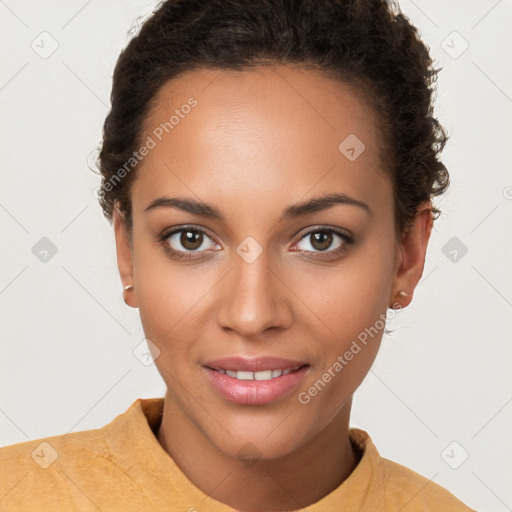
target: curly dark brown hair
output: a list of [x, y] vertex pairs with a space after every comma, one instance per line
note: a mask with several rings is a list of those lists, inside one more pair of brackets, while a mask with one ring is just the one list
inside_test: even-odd
[[[104, 122], [102, 144], [96, 164], [103, 176], [98, 198], [105, 216], [112, 223], [113, 208], [117, 205], [131, 234], [132, 218], [130, 188], [137, 167], [133, 152], [140, 147], [144, 122], [151, 110], [153, 98], [165, 83], [185, 71], [203, 67], [244, 71], [255, 66], [278, 64], [299, 64], [322, 71], [328, 77], [361, 90], [379, 119], [387, 172], [393, 182], [396, 232], [400, 234], [410, 225], [421, 203], [443, 193], [449, 187], [449, 173], [439, 158], [448, 136], [433, 114], [434, 88], [439, 69], [435, 69], [427, 46], [421, 41], [418, 31], [395, 3], [383, 0], [211, 0], [167, 0], [160, 3], [119, 56], [114, 71], [110, 110]], [[441, 211], [432, 205], [433, 218], [437, 218]]]

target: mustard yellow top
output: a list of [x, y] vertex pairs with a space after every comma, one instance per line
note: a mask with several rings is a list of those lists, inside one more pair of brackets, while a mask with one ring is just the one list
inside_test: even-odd
[[[109, 511], [136, 512], [152, 511], [209, 512], [233, 512], [232, 508], [209, 497], [189, 480], [159, 443], [156, 436], [163, 412], [164, 398], [139, 399], [103, 428], [60, 435], [11, 445], [0, 449], [0, 510], [4, 512], [33, 511], [42, 512]], [[463, 512], [472, 510], [444, 488], [409, 469], [401, 465], [381, 457], [369, 436], [364, 430], [351, 428], [349, 432], [350, 437], [363, 453], [361, 460], [349, 477], [336, 489], [314, 504], [300, 510], [304, 512], [327, 512], [331, 511], [358, 512], [407, 512], [422, 511]]]

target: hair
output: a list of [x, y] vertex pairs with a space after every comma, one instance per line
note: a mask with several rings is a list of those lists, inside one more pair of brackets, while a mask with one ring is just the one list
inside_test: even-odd
[[[204, 68], [244, 71], [253, 67], [276, 64], [295, 64], [318, 70], [362, 93], [375, 113], [382, 140], [386, 174], [393, 184], [395, 229], [398, 235], [409, 227], [422, 203], [429, 202], [434, 219], [442, 212], [432, 205], [432, 197], [442, 194], [449, 187], [449, 173], [439, 157], [448, 137], [444, 129], [433, 115], [436, 76], [441, 68], [435, 69], [427, 46], [421, 41], [418, 31], [395, 3], [383, 0], [229, 0], [167, 0], [160, 3], [120, 54], [114, 70], [110, 110], [104, 122], [101, 147], [96, 163], [103, 178], [98, 199], [105, 217], [112, 223], [113, 208], [118, 208], [131, 234], [132, 218], [130, 188], [138, 167], [133, 154], [142, 144], [142, 132], [156, 94], [165, 83], [185, 71]], [[127, 162], [134, 168], [127, 171]]]

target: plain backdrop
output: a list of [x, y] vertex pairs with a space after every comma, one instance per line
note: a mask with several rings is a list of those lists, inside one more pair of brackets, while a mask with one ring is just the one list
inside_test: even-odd
[[[103, 427], [140, 397], [164, 396], [165, 387], [154, 366], [141, 363], [140, 353], [144, 337], [138, 312], [123, 303], [112, 228], [103, 216], [93, 193], [101, 181], [91, 170], [109, 105], [111, 78], [117, 55], [157, 2], [148, 0], [5, 1], [0, 2], [1, 74], [0, 78], [1, 152], [0, 214], [1, 232], [0, 300], [0, 446], [61, 434]], [[441, 70], [435, 113], [452, 136], [442, 156], [453, 181], [449, 191], [435, 203], [444, 211], [432, 232], [424, 273], [411, 305], [389, 322], [394, 334], [385, 336], [377, 360], [356, 394], [351, 425], [368, 430], [381, 454], [441, 484], [474, 509], [499, 512], [512, 510], [512, 389], [510, 376], [512, 369], [512, 176], [511, 172], [512, 78], [510, 52], [512, 45], [512, 1], [403, 0], [400, 7], [419, 29]]]

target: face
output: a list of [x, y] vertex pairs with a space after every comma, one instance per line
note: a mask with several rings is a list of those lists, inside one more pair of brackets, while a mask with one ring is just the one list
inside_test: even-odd
[[[256, 446], [262, 457], [271, 459], [294, 451], [348, 415], [352, 395], [366, 375], [379, 349], [386, 311], [396, 294], [403, 249], [394, 232], [392, 187], [379, 160], [380, 142], [376, 119], [365, 102], [346, 86], [325, 78], [319, 73], [283, 66], [240, 72], [201, 70], [190, 71], [167, 83], [159, 92], [154, 108], [146, 120], [143, 138], [151, 148], [141, 162], [131, 190], [133, 214], [133, 245], [128, 249], [122, 224], [115, 224], [120, 275], [135, 286], [129, 304], [139, 308], [145, 335], [160, 350], [155, 363], [167, 386], [170, 408], [221, 452], [234, 456], [248, 441]], [[302, 365], [301, 369], [272, 379], [247, 381], [255, 374], [222, 374], [222, 369], [238, 368], [264, 357], [282, 358], [288, 362], [268, 360], [253, 368], [262, 372], [257, 378], [266, 379], [282, 367]], [[199, 201], [210, 208], [183, 207]], [[338, 201], [310, 201], [330, 195]], [[237, 356], [238, 361], [214, 361]]]

